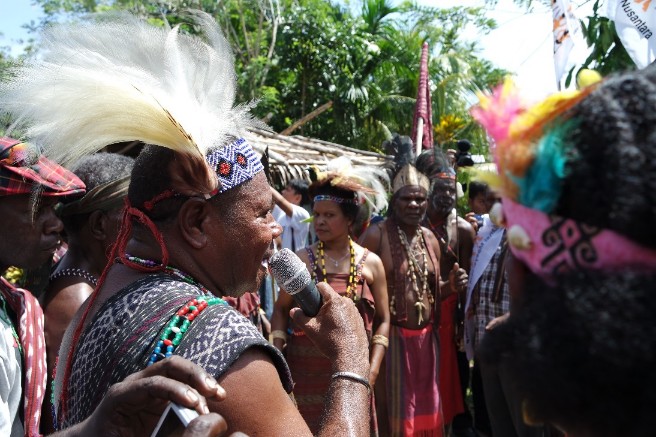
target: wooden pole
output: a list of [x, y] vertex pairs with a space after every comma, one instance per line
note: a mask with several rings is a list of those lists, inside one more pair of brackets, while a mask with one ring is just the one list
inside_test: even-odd
[[415, 146], [415, 152], [416, 152], [415, 156], [417, 156], [421, 153], [422, 147], [423, 134], [424, 122], [423, 118], [419, 117], [418, 119], [417, 130], [417, 134]]

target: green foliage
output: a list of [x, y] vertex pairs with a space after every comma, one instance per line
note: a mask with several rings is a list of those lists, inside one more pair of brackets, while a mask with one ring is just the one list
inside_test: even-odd
[[604, 76], [614, 72], [618, 72], [636, 68], [635, 64], [630, 57], [621, 42], [614, 26], [614, 22], [605, 17], [599, 16], [600, 1], [596, 0], [593, 6], [593, 14], [588, 19], [587, 23], [583, 21], [581, 22], [582, 32], [586, 40], [587, 44], [592, 50], [592, 52], [582, 65], [576, 67], [570, 70], [566, 79], [566, 85], [568, 87], [577, 72], [581, 69], [586, 68], [590, 68], [594, 69]]
[[[238, 78], [238, 101], [258, 99], [255, 115], [262, 118], [276, 131], [282, 131], [301, 119], [301, 126], [293, 132], [364, 149], [378, 150], [381, 143], [395, 132], [407, 135], [411, 132], [422, 44], [427, 41], [431, 48], [430, 81], [433, 98], [434, 125], [444, 116], [453, 116], [463, 120], [451, 137], [455, 140], [466, 138], [475, 144], [474, 153], [486, 153], [487, 141], [482, 131], [473, 122], [467, 111], [473, 99], [473, 93], [498, 83], [506, 73], [478, 57], [476, 44], [460, 40], [464, 27], [472, 25], [486, 33], [497, 25], [479, 8], [454, 7], [446, 9], [419, 5], [411, 1], [399, 3], [388, 0], [361, 0], [359, 12], [333, 1], [313, 0], [35, 0], [45, 12], [44, 23], [64, 20], [84, 13], [105, 10], [128, 10], [148, 19], [156, 25], [181, 24], [189, 32], [195, 32], [183, 15], [186, 8], [201, 9], [216, 18], [233, 47]], [[312, 118], [307, 115], [330, 102], [330, 108]]]

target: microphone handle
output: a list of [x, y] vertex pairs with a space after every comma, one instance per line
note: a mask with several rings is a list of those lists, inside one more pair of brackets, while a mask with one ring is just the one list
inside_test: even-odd
[[313, 317], [317, 315], [322, 305], [322, 298], [314, 282], [312, 281], [298, 292], [292, 295], [292, 296], [305, 315], [309, 317]]

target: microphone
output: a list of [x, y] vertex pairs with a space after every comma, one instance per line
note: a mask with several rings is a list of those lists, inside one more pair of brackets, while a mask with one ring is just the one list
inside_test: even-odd
[[312, 317], [316, 316], [322, 304], [322, 298], [304, 263], [295, 253], [285, 247], [269, 258], [269, 268], [272, 274], [282, 289], [292, 296], [306, 316]]

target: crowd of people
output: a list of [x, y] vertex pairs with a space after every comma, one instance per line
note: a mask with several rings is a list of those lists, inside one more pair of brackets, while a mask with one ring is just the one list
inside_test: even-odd
[[[655, 152], [656, 69], [625, 73], [574, 92], [560, 93], [530, 107], [508, 81], [471, 111], [490, 134], [498, 174], [468, 183], [469, 213], [459, 218], [457, 167], [439, 147], [397, 160], [389, 169], [354, 166], [343, 157], [311, 170], [311, 181], [291, 180], [279, 193], [270, 186], [263, 163], [241, 134], [258, 122], [234, 102], [236, 80], [229, 46], [210, 16], [191, 12], [205, 39], [156, 27], [125, 14], [47, 29], [40, 56], [16, 68], [0, 89], [0, 111], [10, 114], [30, 142], [0, 138], [0, 269], [49, 267], [56, 249], [61, 257], [51, 268], [48, 285], [40, 296], [0, 278], [0, 435], [150, 435], [169, 400], [200, 413], [183, 435], [338, 435], [507, 437], [542, 436], [600, 437], [653, 435], [649, 408], [656, 404], [651, 368], [654, 364], [656, 243]], [[292, 249], [306, 266], [323, 300], [319, 314], [310, 318], [268, 274], [268, 259], [280, 248]], [[137, 159], [99, 151], [125, 140], [142, 145]]]

